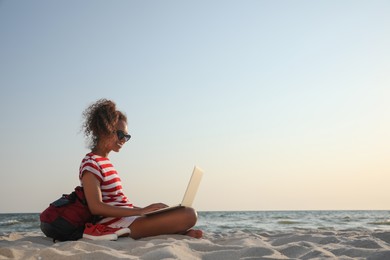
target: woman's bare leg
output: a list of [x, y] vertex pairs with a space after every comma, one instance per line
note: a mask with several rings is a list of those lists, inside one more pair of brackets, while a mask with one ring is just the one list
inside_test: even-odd
[[186, 234], [192, 237], [201, 238], [201, 231], [189, 230], [196, 224], [197, 218], [197, 214], [195, 210], [191, 208], [185, 207], [187, 208], [181, 208], [154, 215], [142, 217], [137, 218], [130, 226], [131, 232], [130, 237], [137, 239], [145, 237], [161, 235], [168, 234]]

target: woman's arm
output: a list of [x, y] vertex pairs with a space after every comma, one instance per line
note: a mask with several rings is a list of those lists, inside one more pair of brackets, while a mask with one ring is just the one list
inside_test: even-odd
[[107, 204], [102, 201], [102, 196], [100, 188], [100, 184], [97, 178], [89, 171], [85, 171], [81, 179], [83, 184], [84, 191], [88, 204], [88, 206], [92, 214], [107, 217], [118, 217], [133, 216], [142, 215], [150, 211], [166, 207], [166, 205], [161, 203], [152, 204], [144, 208], [130, 208], [118, 207]]

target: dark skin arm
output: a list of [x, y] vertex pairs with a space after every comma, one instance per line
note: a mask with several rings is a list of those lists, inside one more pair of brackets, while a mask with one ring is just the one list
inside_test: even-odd
[[94, 174], [88, 171], [84, 171], [82, 178], [83, 187], [88, 204], [88, 206], [92, 214], [107, 217], [116, 217], [137, 216], [141, 216], [148, 212], [158, 209], [166, 207], [166, 204], [158, 203], [152, 204], [144, 208], [140, 208], [136, 207], [132, 208], [128, 208], [118, 207], [107, 204], [102, 201], [102, 194], [100, 188], [100, 183], [98, 179], [94, 175]]

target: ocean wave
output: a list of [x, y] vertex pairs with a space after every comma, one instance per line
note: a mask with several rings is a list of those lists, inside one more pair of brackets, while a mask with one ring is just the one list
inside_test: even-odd
[[390, 225], [390, 219], [382, 221], [369, 222], [368, 224], [375, 225]]
[[0, 221], [0, 226], [10, 226], [20, 224], [21, 222], [17, 220], [12, 219], [10, 220]]
[[285, 220], [280, 220], [282, 221], [278, 221], [277, 223], [283, 225], [288, 225], [299, 224], [301, 223], [297, 221]]

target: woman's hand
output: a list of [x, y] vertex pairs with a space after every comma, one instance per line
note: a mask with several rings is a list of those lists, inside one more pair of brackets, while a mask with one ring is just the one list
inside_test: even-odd
[[160, 209], [168, 207], [166, 204], [162, 203], [156, 203], [152, 204], [148, 206], [141, 209], [141, 212], [143, 216], [146, 213]]

